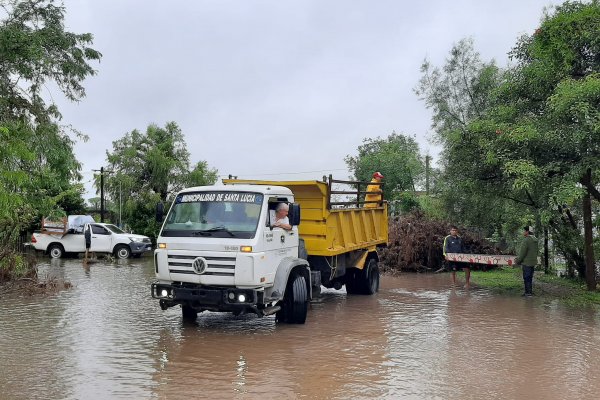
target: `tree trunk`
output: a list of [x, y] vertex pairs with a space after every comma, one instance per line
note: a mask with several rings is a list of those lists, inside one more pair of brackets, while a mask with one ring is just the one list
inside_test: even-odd
[[549, 273], [549, 259], [548, 238], [548, 229], [544, 227], [544, 256], [543, 260], [544, 268], [544, 273], [547, 274]]
[[[587, 288], [590, 292], [596, 289], [596, 276], [593, 243], [591, 197], [589, 190], [586, 190], [583, 200], [583, 211], [584, 235], [585, 271]], [[584, 177], [586, 183], [591, 182], [591, 169], [588, 168]]]

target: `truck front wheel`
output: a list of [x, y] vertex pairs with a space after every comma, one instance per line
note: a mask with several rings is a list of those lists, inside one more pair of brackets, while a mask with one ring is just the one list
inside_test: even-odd
[[121, 246], [116, 247], [115, 252], [114, 250], [115, 256], [119, 259], [126, 259], [130, 257], [131, 253], [131, 251], [129, 247], [124, 245], [119, 245]]
[[48, 248], [48, 252], [51, 258], [57, 259], [63, 257], [64, 253], [64, 248], [59, 244], [53, 244]]
[[308, 294], [306, 281], [305, 277], [299, 274], [295, 274], [289, 278], [283, 301], [281, 303], [281, 310], [276, 313], [277, 321], [281, 322], [296, 324], [303, 324], [305, 323], [308, 310]]
[[185, 321], [195, 321], [197, 317], [198, 311], [195, 309], [187, 305], [181, 305], [182, 311], [182, 316]]

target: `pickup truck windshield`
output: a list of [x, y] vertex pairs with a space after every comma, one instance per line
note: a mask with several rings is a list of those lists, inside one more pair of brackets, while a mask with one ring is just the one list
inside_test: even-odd
[[125, 232], [117, 227], [117, 226], [110, 224], [106, 224], [105, 227], [109, 230], [114, 233], [120, 234], [127, 233]]
[[237, 238], [249, 239], [255, 236], [263, 200], [263, 195], [258, 193], [238, 192], [192, 192], [178, 195], [167, 217], [161, 233], [162, 236], [175, 237], [204, 237]]

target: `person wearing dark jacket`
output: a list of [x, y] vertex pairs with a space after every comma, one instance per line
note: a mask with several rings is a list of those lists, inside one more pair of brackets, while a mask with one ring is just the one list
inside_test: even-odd
[[537, 238], [532, 233], [531, 229], [527, 225], [524, 229], [523, 235], [524, 239], [520, 247], [515, 263], [517, 265], [521, 265], [523, 274], [524, 286], [524, 291], [523, 296], [529, 297], [533, 295], [532, 289], [533, 283], [534, 268], [537, 263], [537, 258], [539, 250]]
[[455, 286], [456, 282], [456, 271], [464, 270], [466, 282], [465, 288], [470, 288], [470, 265], [467, 263], [448, 260], [447, 255], [449, 253], [466, 253], [462, 238], [458, 234], [458, 230], [456, 226], [451, 226], [450, 235], [445, 237], [443, 245], [443, 256], [448, 261], [448, 265], [452, 275], [452, 281]]

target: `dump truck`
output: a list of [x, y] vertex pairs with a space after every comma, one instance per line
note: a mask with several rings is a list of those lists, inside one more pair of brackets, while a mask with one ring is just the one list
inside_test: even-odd
[[[272, 181], [225, 179], [222, 185], [186, 188], [177, 194], [165, 218], [161, 207], [157, 208], [157, 219], [163, 221], [154, 256], [156, 281], [151, 284], [151, 293], [163, 310], [180, 305], [184, 319], [195, 319], [198, 313], [205, 311], [230, 312], [235, 314], [252, 313], [262, 316], [275, 315], [278, 322], [299, 324], [305, 323], [309, 301], [320, 293], [321, 287], [340, 289], [345, 285], [348, 295], [373, 295], [379, 290], [378, 247], [388, 244], [388, 220], [387, 205], [382, 196], [375, 206], [364, 207], [367, 182], [333, 180], [331, 176], [323, 181]], [[275, 211], [280, 203], [288, 204], [290, 230], [273, 226]], [[352, 189], [336, 190], [336, 185], [350, 185]]]

